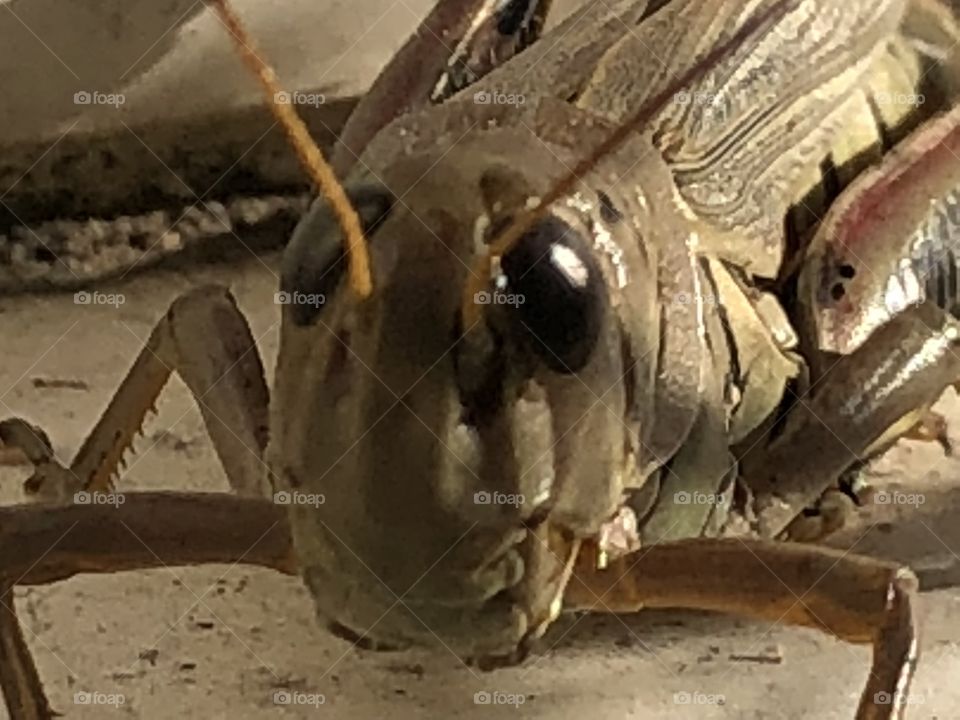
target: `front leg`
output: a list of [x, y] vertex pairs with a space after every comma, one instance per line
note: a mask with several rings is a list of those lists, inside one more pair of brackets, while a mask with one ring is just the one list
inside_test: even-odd
[[15, 611], [12, 585], [41, 585], [63, 580], [80, 573], [108, 573], [131, 570], [197, 565], [207, 563], [240, 563], [271, 568], [286, 574], [296, 573], [296, 562], [283, 508], [264, 499], [232, 497], [217, 493], [133, 493], [118, 507], [105, 505], [67, 506], [32, 505], [0, 509], [0, 683], [10, 720], [50, 720], [54, 717]]
[[583, 550], [565, 596], [565, 605], [571, 609], [626, 613], [649, 607], [709, 610], [821, 630], [851, 643], [873, 645], [873, 664], [857, 710], [856, 720], [895, 720], [902, 717], [917, 657], [916, 578], [908, 569], [886, 562], [811, 545], [727, 538], [723, 539], [695, 539], [652, 546], [620, 558], [603, 570], [594, 569], [595, 547]]
[[774, 538], [783, 532], [802, 509], [812, 506], [851, 466], [875, 453], [878, 441], [889, 441], [891, 428], [901, 428], [901, 434], [910, 428], [918, 410], [931, 406], [960, 375], [960, 322], [930, 303], [904, 311], [874, 333], [854, 353], [840, 357], [812, 389], [811, 397], [799, 397], [785, 418], [781, 433], [766, 445], [760, 441], [742, 451], [739, 471], [753, 494], [760, 535]]

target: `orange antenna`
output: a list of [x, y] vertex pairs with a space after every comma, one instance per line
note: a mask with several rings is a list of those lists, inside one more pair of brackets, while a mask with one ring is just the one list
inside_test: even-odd
[[797, 0], [782, 0], [763, 12], [757, 13], [726, 41], [716, 46], [677, 80], [645, 103], [627, 120], [555, 185], [536, 207], [524, 210], [489, 244], [485, 253], [480, 254], [466, 284], [462, 310], [465, 328], [477, 321], [480, 310], [473, 301], [474, 294], [484, 289], [484, 285], [489, 279], [490, 260], [501, 256], [512, 248], [546, 213], [552, 203], [571, 192], [581, 176], [592, 170], [600, 159], [617, 149], [637, 128], [646, 125], [677, 93], [691, 85], [730, 54], [754, 33], [779, 20], [798, 4]]
[[259, 80], [272, 113], [286, 133], [303, 167], [317, 188], [329, 201], [345, 237], [349, 267], [350, 285], [360, 298], [368, 298], [372, 291], [369, 256], [360, 220], [345, 191], [291, 103], [277, 101], [283, 94], [273, 69], [260, 58], [256, 47], [227, 0], [207, 0], [214, 8], [220, 19], [232, 36], [243, 60]]

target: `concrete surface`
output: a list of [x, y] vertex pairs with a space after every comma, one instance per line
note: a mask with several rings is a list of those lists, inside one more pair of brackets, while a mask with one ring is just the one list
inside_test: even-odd
[[[18, 606], [55, 707], [71, 718], [339, 718], [349, 720], [388, 716], [396, 720], [432, 717], [604, 718], [802, 719], [849, 720], [867, 672], [868, 652], [807, 631], [688, 613], [650, 612], [627, 618], [567, 619], [547, 637], [543, 653], [522, 667], [485, 674], [466, 667], [446, 653], [367, 653], [327, 634], [314, 621], [311, 603], [297, 581], [264, 571], [218, 566], [78, 578], [53, 586], [18, 590]], [[123, 305], [75, 304], [72, 296], [0, 298], [0, 336], [7, 338], [0, 375], [0, 415], [23, 414], [48, 430], [62, 459], [70, 459], [170, 299], [194, 284], [213, 281], [232, 284], [272, 373], [279, 318], [274, 305], [275, 259], [252, 259], [239, 265], [184, 273], [153, 273], [102, 290], [123, 296]], [[930, 445], [904, 442], [877, 466], [874, 476], [880, 485], [925, 496], [920, 507], [875, 506], [841, 542], [857, 549], [910, 561], [938, 584], [955, 582], [960, 546], [958, 463]], [[226, 490], [226, 483], [185, 388], [175, 379], [161, 397], [158, 415], [149, 421], [120, 485], [123, 490], [174, 488]], [[912, 718], [960, 717], [959, 685], [960, 591], [943, 589], [922, 595], [926, 626]], [[524, 694], [521, 707], [475, 705], [474, 694], [482, 691]], [[123, 696], [120, 708], [74, 704], [75, 692]], [[26, 471], [13, 468], [0, 472], [0, 484], [7, 501], [13, 500]], [[323, 694], [323, 706], [277, 706], [273, 693], [286, 690], [303, 702]], [[36, 379], [78, 381], [85, 389], [36, 387]], [[725, 704], [681, 704], [683, 692], [703, 703], [723, 695]], [[956, 419], [960, 409], [951, 392], [944, 409]], [[759, 656], [759, 661], [733, 662], [729, 656]]]

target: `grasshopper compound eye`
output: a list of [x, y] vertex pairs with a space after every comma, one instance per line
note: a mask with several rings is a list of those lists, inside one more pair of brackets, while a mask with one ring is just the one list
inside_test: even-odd
[[547, 366], [556, 372], [568, 374], [577, 372], [586, 365], [598, 341], [606, 304], [606, 291], [600, 269], [580, 232], [558, 218], [548, 216], [536, 222], [500, 259], [501, 276], [498, 280], [498, 290], [505, 292], [513, 313], [530, 336], [532, 348]]

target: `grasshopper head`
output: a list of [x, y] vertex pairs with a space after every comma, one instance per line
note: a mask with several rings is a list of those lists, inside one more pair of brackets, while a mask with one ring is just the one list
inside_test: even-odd
[[549, 212], [477, 284], [476, 257], [510, 215], [547, 190], [548, 177], [527, 177], [509, 168], [531, 163], [557, 177], [565, 169], [546, 148], [535, 149], [525, 131], [482, 143], [470, 139], [442, 152], [402, 157], [377, 170], [377, 178], [349, 181], [346, 188], [364, 223], [370, 250], [373, 296], [361, 301], [348, 288], [342, 235], [326, 203], [318, 201], [298, 227], [284, 256], [282, 272], [282, 336], [272, 413], [271, 466], [288, 502], [294, 539], [307, 584], [324, 619], [380, 645], [441, 644], [465, 658], [510, 655], [555, 619], [578, 542], [614, 512], [621, 497], [617, 479], [624, 459], [622, 346], [604, 278], [593, 254], [589, 231], [575, 212]]

